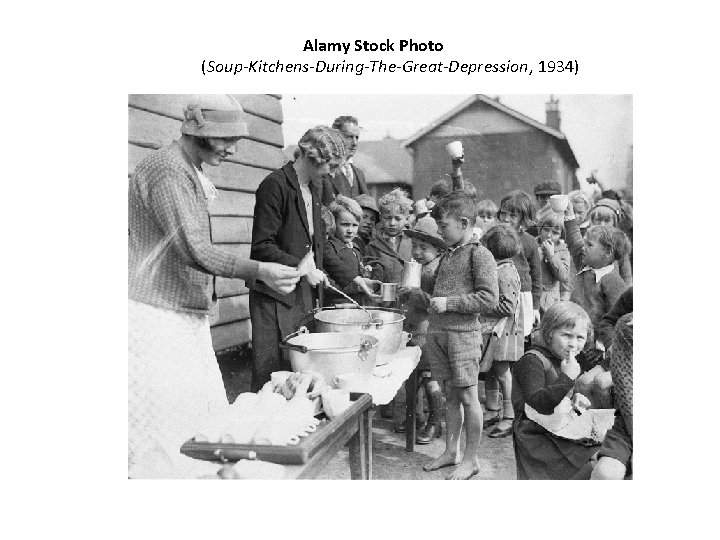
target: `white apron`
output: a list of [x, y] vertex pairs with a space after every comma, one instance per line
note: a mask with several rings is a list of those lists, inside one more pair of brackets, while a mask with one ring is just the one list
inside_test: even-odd
[[132, 478], [190, 478], [215, 472], [218, 466], [186, 457], [179, 452], [182, 443], [194, 436], [212, 418], [222, 414], [229, 407], [221, 375], [212, 345], [208, 316], [168, 310], [129, 300], [128, 311], [128, 475]]

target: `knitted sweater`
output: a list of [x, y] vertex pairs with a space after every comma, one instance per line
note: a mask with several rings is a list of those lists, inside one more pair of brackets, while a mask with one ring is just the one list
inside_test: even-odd
[[461, 245], [454, 249], [448, 249], [442, 256], [433, 285], [433, 297], [447, 297], [447, 311], [441, 314], [429, 313], [429, 327], [433, 329], [459, 331], [476, 331], [482, 329], [478, 320], [478, 315], [490, 312], [497, 306], [499, 297], [496, 261], [487, 249], [475, 241]]
[[533, 302], [533, 309], [537, 310], [540, 302], [540, 298], [542, 290], [542, 274], [540, 258], [537, 247], [537, 239], [526, 232], [524, 231], [517, 233], [524, 251], [512, 258], [521, 280], [521, 292], [532, 292]]
[[583, 307], [588, 314], [594, 327], [598, 325], [604, 314], [609, 311], [628, 287], [615, 266], [610, 273], [605, 275], [597, 283], [595, 271], [591, 270], [581, 271], [585, 266], [583, 262], [585, 247], [575, 219], [565, 222], [568, 246], [576, 268], [582, 269], [577, 273], [574, 288], [571, 295], [571, 300]]
[[203, 189], [192, 164], [177, 142], [150, 154], [138, 164], [129, 181], [128, 198], [128, 298], [148, 304], [183, 312], [207, 313], [211, 308], [212, 275], [245, 279], [248, 284], [254, 284], [259, 262], [237, 257], [211, 244], [209, 214]]

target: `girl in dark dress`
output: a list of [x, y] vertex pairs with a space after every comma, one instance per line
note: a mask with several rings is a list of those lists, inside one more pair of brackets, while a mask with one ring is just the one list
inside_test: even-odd
[[588, 314], [578, 305], [572, 302], [559, 302], [549, 307], [543, 317], [539, 330], [542, 344], [533, 345], [514, 367], [512, 397], [515, 419], [513, 426], [513, 437], [518, 479], [589, 479], [592, 469], [591, 459], [598, 450], [599, 446], [557, 437], [535, 422], [529, 419], [525, 410], [526, 403], [542, 415], [550, 415], [566, 395], [570, 395], [575, 391], [576, 381], [583, 371], [576, 358], [591, 335], [592, 329]]

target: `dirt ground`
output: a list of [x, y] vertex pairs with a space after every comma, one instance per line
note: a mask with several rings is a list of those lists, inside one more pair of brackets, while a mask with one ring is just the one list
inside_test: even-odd
[[[451, 468], [430, 472], [423, 472], [422, 466], [441, 454], [444, 449], [444, 436], [427, 445], [415, 445], [415, 452], [405, 451], [405, 434], [394, 433], [394, 420], [381, 418], [379, 408], [373, 418], [373, 453], [372, 478], [383, 480], [425, 480], [444, 479]], [[507, 480], [516, 479], [516, 470], [511, 437], [492, 439], [488, 437], [488, 430], [484, 430], [478, 457], [481, 467], [480, 473], [472, 479], [477, 480]], [[249, 356], [245, 354], [237, 354], [227, 357], [220, 357], [219, 361], [229, 401], [233, 402], [238, 393], [250, 391], [250, 369]], [[328, 464], [318, 479], [350, 479], [350, 475], [347, 449], [343, 449]], [[397, 417], [401, 417], [404, 410], [404, 396], [401, 390], [396, 400], [395, 413]]]

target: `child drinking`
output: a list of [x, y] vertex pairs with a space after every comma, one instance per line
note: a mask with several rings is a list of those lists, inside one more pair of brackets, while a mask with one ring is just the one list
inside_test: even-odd
[[[417, 220], [415, 228], [404, 232], [412, 241], [412, 258], [421, 264], [421, 275], [420, 288], [402, 288], [398, 290], [398, 296], [403, 303], [405, 315], [405, 330], [413, 334], [409, 345], [425, 347], [428, 324], [428, 313], [435, 273], [440, 261], [440, 255], [446, 250], [446, 244], [438, 232], [437, 224], [430, 215]], [[421, 444], [428, 444], [442, 435], [440, 416], [440, 409], [442, 400], [441, 389], [437, 381], [433, 379], [427, 355], [424, 351], [417, 369], [428, 401], [429, 415], [426, 425], [416, 436], [416, 443]], [[395, 430], [401, 432], [402, 428]]]
[[386, 283], [400, 283], [404, 263], [410, 260], [412, 247], [410, 239], [403, 234], [408, 217], [413, 204], [412, 200], [408, 198], [404, 191], [398, 188], [383, 196], [379, 201], [381, 224], [380, 228], [370, 242], [366, 245], [364, 263], [372, 267], [372, 277]]
[[614, 263], [627, 257], [630, 249], [629, 242], [623, 232], [614, 227], [605, 225], [591, 225], [583, 240], [579, 230], [572, 206], [568, 205], [565, 211], [565, 230], [569, 250], [576, 268], [580, 269], [575, 278], [575, 284], [570, 299], [581, 306], [588, 314], [593, 325], [597, 325], [605, 314], [611, 309], [628, 286], [620, 275]]
[[[592, 225], [605, 225], [617, 228], [628, 234], [628, 229], [632, 231], [632, 222], [628, 220], [623, 212], [619, 202], [614, 199], [604, 198], [599, 200], [589, 214], [589, 219]], [[632, 285], [631, 249], [626, 256], [618, 261], [618, 269], [621, 276], [628, 285]]]
[[[483, 237], [483, 243], [494, 257], [497, 265], [499, 300], [497, 306], [479, 317], [483, 332], [484, 347], [480, 370], [487, 373], [485, 377], [486, 413], [483, 420], [493, 417], [500, 423], [488, 435], [492, 438], [505, 437], [511, 434], [514, 415], [511, 399], [512, 381], [510, 366], [522, 356], [524, 345], [523, 319], [519, 300], [521, 292], [520, 278], [512, 259], [523, 249], [515, 231], [509, 224], [497, 224], [489, 229]], [[503, 392], [502, 417], [500, 417], [499, 389]]]
[[540, 322], [539, 304], [542, 287], [540, 256], [538, 252], [536, 239], [527, 233], [526, 229], [534, 224], [536, 209], [535, 204], [527, 193], [516, 189], [507, 194], [501, 201], [498, 216], [499, 221], [508, 223], [516, 230], [523, 249], [513, 260], [521, 279], [521, 300], [524, 317], [523, 326], [526, 339], [530, 334], [534, 325]]
[[[423, 467], [427, 472], [447, 466], [458, 465], [447, 479], [468, 479], [479, 472], [477, 453], [482, 431], [482, 409], [478, 399], [477, 385], [482, 344], [482, 336], [478, 315], [493, 310], [499, 301], [496, 263], [488, 250], [477, 242], [470, 242], [476, 214], [476, 201], [469, 193], [456, 191], [440, 198], [431, 212], [438, 225], [438, 230], [448, 247], [439, 264], [434, 281], [433, 296], [430, 300], [428, 333], [424, 350], [430, 362], [433, 377], [438, 381], [443, 381], [446, 398], [446, 444], [444, 453]], [[460, 458], [460, 435], [464, 426], [466, 435], [465, 450]]]
[[[358, 203], [351, 198], [338, 194], [330, 205], [329, 210], [334, 218], [335, 226], [323, 250], [323, 265], [328, 276], [338, 288], [360, 303], [378, 298], [372, 289], [380, 287], [380, 282], [368, 279], [364, 276], [365, 272], [362, 263], [362, 255], [353, 242], [357, 234], [359, 223], [362, 218], [362, 211]], [[331, 290], [327, 290], [326, 302], [343, 302], [347, 300]]]
[[590, 224], [589, 214], [594, 205], [589, 196], [581, 190], [573, 190], [568, 195], [569, 203], [572, 205], [582, 234], [584, 236]]
[[582, 369], [575, 357], [580, 352], [591, 335], [592, 327], [587, 313], [578, 305], [572, 302], [559, 302], [549, 307], [544, 315], [539, 328], [540, 343], [535, 343], [516, 364], [513, 370], [513, 383], [512, 398], [515, 415], [513, 427], [513, 439], [518, 479], [589, 479], [592, 469], [591, 459], [598, 450], [598, 445], [588, 446], [578, 441], [557, 437], [526, 415], [526, 404], [542, 415], [550, 415], [566, 395], [572, 394]]
[[542, 282], [542, 292], [540, 298], [539, 309], [541, 317], [549, 306], [561, 300], [561, 286], [568, 283], [570, 263], [570, 254], [566, 245], [560, 237], [563, 232], [564, 218], [562, 214], [550, 210], [541, 213], [538, 222], [538, 248], [541, 260]]

